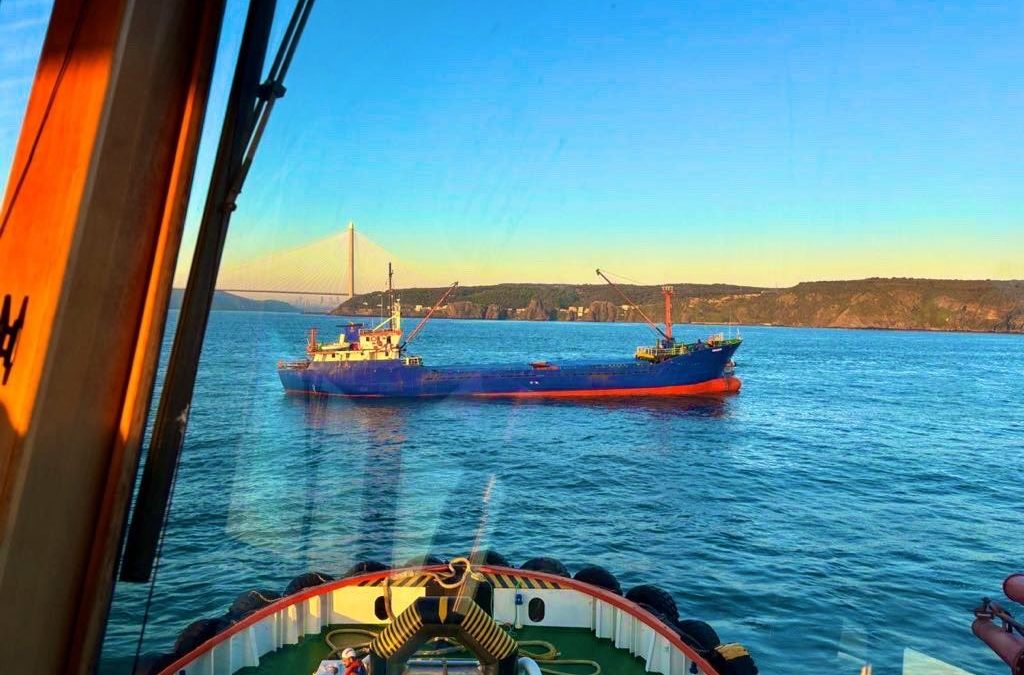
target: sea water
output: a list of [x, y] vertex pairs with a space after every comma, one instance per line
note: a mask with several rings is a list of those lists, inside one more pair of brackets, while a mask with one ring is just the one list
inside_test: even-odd
[[[998, 595], [1003, 576], [1024, 566], [1020, 492], [1024, 418], [1024, 336], [743, 327], [736, 371], [744, 384], [740, 394], [716, 399], [637, 399], [579, 402], [440, 400], [365, 402], [285, 396], [274, 369], [277, 360], [303, 357], [306, 328], [316, 325], [323, 340], [341, 331], [339, 317], [215, 311], [211, 317], [142, 651], [169, 651], [178, 632], [193, 620], [221, 615], [236, 596], [252, 588], [282, 589], [293, 576], [312, 570], [338, 575], [359, 559], [399, 562], [430, 552], [448, 557], [467, 553], [476, 537], [517, 564], [535, 556], [554, 556], [571, 568], [597, 563], [616, 573], [624, 587], [651, 582], [673, 593], [683, 617], [708, 620], [724, 639], [746, 644], [764, 673], [856, 673], [869, 662], [875, 675], [899, 672], [921, 653], [976, 673], [1000, 672], [1001, 664], [970, 632], [971, 610], [983, 595]], [[643, 325], [434, 320], [412, 347], [428, 364], [517, 362], [626, 357], [655, 336]], [[148, 586], [119, 585], [104, 650], [103, 672], [127, 672], [143, 618]], [[677, 335], [694, 340], [722, 327], [676, 326]]]

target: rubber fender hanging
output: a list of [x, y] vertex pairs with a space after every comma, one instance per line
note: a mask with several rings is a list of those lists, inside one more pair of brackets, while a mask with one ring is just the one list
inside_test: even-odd
[[464, 646], [478, 658], [483, 675], [515, 675], [519, 648], [517, 642], [507, 633], [473, 601], [465, 597], [419, 597], [379, 633], [370, 644], [368, 675], [401, 675], [408, 660], [427, 640], [439, 637], [454, 639]]
[[646, 603], [641, 602], [636, 604], [641, 608], [655, 616], [660, 621], [670, 625], [672, 624], [671, 619], [664, 614], [661, 610]]
[[670, 594], [657, 586], [646, 584], [642, 584], [631, 589], [625, 594], [625, 598], [639, 604], [646, 604], [656, 609], [663, 615], [672, 622], [677, 621], [679, 617], [676, 603]]
[[536, 557], [528, 560], [521, 565], [520, 569], [525, 570], [542, 572], [572, 578], [567, 568], [558, 559], [547, 557]]
[[160, 672], [178, 658], [172, 653], [151, 653], [142, 655], [132, 672], [132, 675], [155, 675]]
[[291, 595], [307, 588], [320, 585], [333, 580], [332, 576], [322, 573], [313, 571], [305, 573], [294, 578], [286, 587], [284, 591], [284, 595]]
[[515, 566], [506, 557], [492, 549], [486, 549], [481, 551], [477, 551], [471, 554], [470, 559], [474, 565], [482, 564], [487, 565], [514, 568]]
[[747, 650], [741, 645], [737, 643], [729, 643], [718, 646], [708, 654], [708, 660], [721, 675], [757, 675], [759, 671], [753, 659]]
[[173, 654], [168, 654], [163, 654], [153, 661], [148, 671], [148, 675], [156, 675], [161, 672], [174, 662], [178, 658]]
[[231, 621], [224, 617], [218, 617], [211, 619], [200, 619], [188, 625], [177, 637], [174, 647], [174, 654], [180, 657], [190, 652], [231, 625]]
[[391, 568], [387, 565], [373, 560], [358, 561], [341, 576], [344, 578], [362, 574], [385, 571]]
[[615, 576], [605, 568], [597, 565], [585, 565], [577, 571], [573, 578], [578, 581], [602, 588], [618, 595], [622, 595], [621, 585]]
[[419, 556], [411, 558], [404, 563], [403, 567], [422, 567], [436, 565], [443, 565], [447, 563], [447, 560], [437, 555], [428, 553], [424, 556], [420, 557]]
[[721, 644], [720, 638], [715, 630], [708, 623], [698, 620], [686, 619], [677, 621], [671, 624], [681, 639], [689, 645], [702, 652], [710, 652]]
[[236, 597], [229, 609], [226, 616], [233, 621], [237, 621], [272, 603], [281, 597], [281, 594], [275, 591], [266, 589], [254, 589], [245, 592]]

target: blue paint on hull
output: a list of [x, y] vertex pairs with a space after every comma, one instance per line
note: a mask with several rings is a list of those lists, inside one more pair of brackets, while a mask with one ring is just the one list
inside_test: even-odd
[[358, 397], [499, 396], [532, 396], [572, 392], [586, 393], [616, 390], [637, 390], [696, 386], [726, 377], [725, 367], [740, 344], [736, 343], [714, 348], [704, 348], [657, 363], [635, 360], [599, 363], [589, 362], [571, 362], [556, 364], [552, 369], [536, 369], [529, 366], [455, 366], [435, 367], [407, 365], [400, 361], [387, 361], [344, 363], [312, 362], [306, 368], [281, 367], [277, 370], [285, 390], [296, 393]]

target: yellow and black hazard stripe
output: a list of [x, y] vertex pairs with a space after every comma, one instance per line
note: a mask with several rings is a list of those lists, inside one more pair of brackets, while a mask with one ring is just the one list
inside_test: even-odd
[[[509, 589], [520, 588], [539, 590], [558, 590], [564, 588], [560, 584], [544, 579], [539, 579], [511, 574], [483, 573], [486, 580], [495, 588]], [[389, 586], [394, 587], [424, 587], [434, 579], [434, 575], [423, 574], [400, 577], [392, 577]], [[359, 582], [356, 586], [365, 587], [378, 587], [384, 585], [385, 578], [378, 578]]]
[[402, 578], [392, 579], [390, 585], [393, 587], [415, 587], [426, 586], [434, 577], [430, 575], [416, 575]]
[[501, 660], [518, 651], [518, 646], [515, 640], [507, 633], [485, 612], [473, 601], [459, 602], [459, 611], [463, 613], [464, 617], [461, 623], [463, 630], [480, 644], [483, 649], [497, 661]]
[[485, 573], [484, 575], [494, 588], [500, 588], [507, 589], [516, 588], [557, 590], [563, 587], [556, 582], [552, 582], [547, 580], [509, 574]]
[[498, 662], [518, 652], [518, 643], [473, 601], [467, 598], [443, 597], [419, 598], [380, 632], [371, 643], [370, 651], [384, 659], [389, 659], [419, 634], [427, 624], [458, 626], [460, 631], [477, 643], [487, 656]]
[[[391, 577], [389, 584], [392, 587], [413, 587], [426, 586], [428, 582], [434, 578], [432, 575], [422, 574], [424, 575], [415, 575]], [[356, 586], [363, 587], [378, 587], [383, 586], [385, 582], [385, 577], [360, 581]]]
[[371, 643], [370, 650], [386, 659], [395, 653], [398, 649], [411, 640], [418, 631], [423, 628], [423, 620], [417, 603], [413, 603], [395, 619], [392, 623], [387, 625], [374, 639]]

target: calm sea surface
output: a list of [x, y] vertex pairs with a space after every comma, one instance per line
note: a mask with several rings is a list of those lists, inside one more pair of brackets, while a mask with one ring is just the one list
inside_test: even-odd
[[[324, 337], [340, 331], [336, 317], [216, 312], [211, 319], [143, 651], [168, 651], [178, 631], [194, 619], [220, 615], [240, 592], [257, 587], [283, 588], [291, 578], [310, 569], [339, 574], [357, 559], [402, 561], [428, 551], [450, 556], [466, 553], [481, 527], [485, 543], [518, 563], [537, 555], [557, 556], [572, 569], [595, 562], [617, 573], [624, 586], [654, 582], [673, 593], [684, 616], [708, 620], [726, 640], [747, 644], [764, 673], [859, 673], [861, 663], [872, 662], [875, 674], [901, 672], [907, 648], [978, 673], [1002, 672], [1001, 663], [970, 634], [971, 609], [983, 594], [997, 595], [1004, 574], [1024, 567], [1020, 488], [1024, 419], [1024, 336], [767, 328], [747, 327], [736, 359], [744, 390], [724, 399], [633, 400], [595, 403], [485, 402], [450, 400], [395, 403], [312, 402], [283, 395], [275, 370], [276, 360], [302, 356], [305, 328], [316, 324]], [[627, 356], [652, 335], [640, 325], [437, 321], [425, 330], [414, 348], [431, 364]], [[148, 586], [120, 586], [116, 595], [104, 656], [104, 672], [126, 672], [138, 635]], [[712, 332], [709, 326], [676, 328], [689, 339]]]

